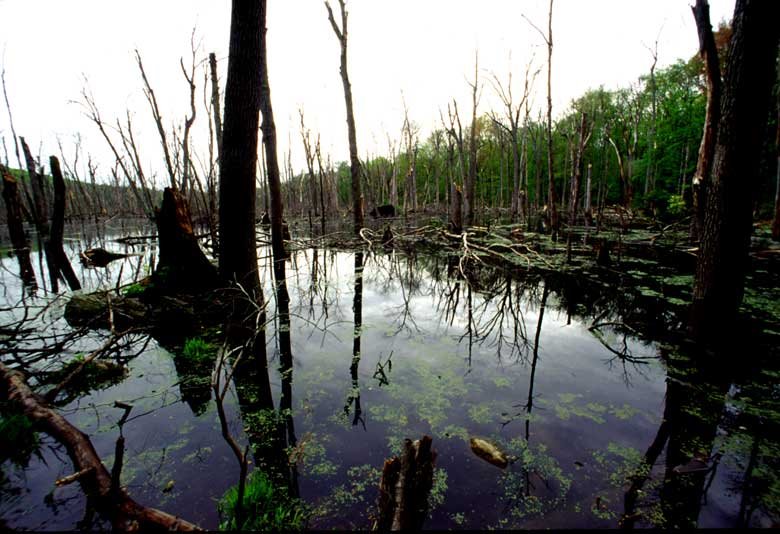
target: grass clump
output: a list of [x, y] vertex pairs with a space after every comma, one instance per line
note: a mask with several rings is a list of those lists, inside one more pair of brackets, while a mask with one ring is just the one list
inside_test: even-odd
[[139, 298], [143, 295], [146, 290], [145, 286], [138, 283], [134, 283], [124, 289], [123, 294], [124, 296], [132, 298]]
[[32, 452], [37, 452], [40, 444], [37, 434], [34, 430], [32, 421], [25, 415], [16, 411], [10, 404], [0, 403], [0, 463], [9, 460], [13, 463], [22, 467], [27, 467]]
[[218, 503], [218, 509], [220, 516], [220, 530], [273, 531], [300, 531], [304, 529], [306, 522], [306, 514], [303, 504], [299, 499], [290, 497], [286, 488], [273, 482], [266, 473], [260, 470], [255, 470], [247, 478], [243, 503], [241, 524], [237, 525], [235, 514], [238, 497], [238, 486], [234, 486], [229, 489]]
[[187, 360], [197, 364], [205, 363], [214, 358], [218, 348], [214, 345], [198, 337], [199, 338], [190, 338], [185, 341], [182, 352], [182, 356]]

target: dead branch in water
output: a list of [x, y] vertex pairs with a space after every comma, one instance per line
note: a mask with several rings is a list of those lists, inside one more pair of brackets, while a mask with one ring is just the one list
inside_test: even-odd
[[167, 513], [153, 508], [148, 508], [137, 503], [121, 487], [112, 491], [112, 480], [110, 474], [101, 461], [88, 437], [47, 405], [46, 401], [32, 391], [27, 384], [22, 373], [11, 369], [0, 362], [0, 380], [6, 398], [18, 404], [25, 415], [65, 447], [73, 463], [75, 472], [80, 473], [78, 480], [85, 492], [94, 498], [96, 504], [111, 520], [114, 528], [118, 530], [157, 529], [184, 531], [201, 530], [196, 525]]

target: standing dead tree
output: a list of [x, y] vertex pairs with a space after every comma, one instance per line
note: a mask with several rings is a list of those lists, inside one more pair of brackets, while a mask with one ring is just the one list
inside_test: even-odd
[[364, 221], [363, 206], [361, 188], [361, 169], [356, 140], [356, 132], [351, 85], [348, 75], [347, 64], [348, 23], [348, 16], [344, 0], [338, 0], [341, 14], [341, 25], [340, 28], [334, 17], [333, 12], [328, 1], [326, 0], [325, 5], [328, 13], [328, 17], [334, 32], [340, 43], [340, 72], [344, 90], [347, 118], [350, 158], [351, 185], [353, 201], [354, 230], [357, 235], [363, 227]]
[[404, 214], [406, 214], [408, 206], [414, 212], [418, 210], [417, 191], [417, 164], [418, 142], [419, 128], [409, 120], [408, 108], [402, 94], [402, 100], [404, 111], [404, 121], [402, 129], [402, 133], [406, 143], [407, 157], [409, 161], [409, 167], [405, 186], [404, 203]]
[[524, 88], [521, 100], [515, 106], [512, 90], [512, 74], [510, 70], [506, 87], [503, 85], [495, 74], [493, 75], [492, 84], [506, 110], [505, 118], [508, 122], [508, 126], [491, 114], [492, 121], [503, 129], [510, 137], [513, 169], [512, 180], [511, 221], [515, 222], [522, 217], [522, 212], [525, 206], [523, 201], [527, 202], [528, 192], [523, 188], [527, 188], [527, 174], [523, 184], [521, 180], [523, 164], [526, 157], [525, 153], [527, 132], [527, 128], [523, 128], [522, 147], [519, 143], [520, 115], [522, 107], [526, 103], [526, 120], [528, 112], [527, 101], [538, 71], [530, 75], [531, 61], [526, 68]]
[[705, 82], [707, 99], [706, 103], [704, 129], [700, 146], [696, 170], [693, 179], [693, 207], [694, 215], [691, 220], [691, 238], [694, 242], [699, 240], [703, 229], [708, 184], [707, 180], [711, 171], [715, 148], [717, 125], [720, 119], [720, 104], [722, 88], [722, 84], [719, 59], [709, 15], [709, 6], [707, 0], [697, 0], [692, 9], [696, 23], [699, 41], [699, 54], [704, 64]]
[[[300, 131], [304, 148], [308, 174], [309, 184], [309, 192], [310, 196], [309, 200], [308, 209], [310, 227], [312, 223], [312, 215], [317, 216], [319, 215], [317, 192], [317, 185], [315, 180], [314, 165], [314, 160], [315, 156], [311, 141], [311, 132], [307, 129], [305, 125], [303, 109], [299, 107], [300, 125], [301, 129]], [[322, 214], [323, 232], [324, 234], [324, 211]], [[322, 192], [320, 190], [320, 197]]]
[[[569, 209], [569, 217], [567, 233], [567, 261], [571, 262], [571, 255], [572, 233], [576, 220], [577, 210], [579, 203], [579, 189], [582, 172], [582, 161], [584, 150], [590, 139], [592, 131], [588, 131], [587, 124], [587, 114], [582, 111], [579, 132], [579, 140], [573, 163], [573, 169], [571, 185]], [[586, 186], [590, 188], [590, 181]]]
[[552, 129], [552, 108], [551, 85], [553, 41], [552, 26], [553, 0], [550, 0], [549, 4], [548, 25], [548, 30], [546, 35], [535, 25], [530, 20], [525, 17], [531, 26], [538, 31], [547, 45], [548, 53], [547, 78], [547, 154], [548, 180], [548, 203], [550, 216], [551, 232], [554, 239], [557, 239], [560, 225], [557, 204], [557, 197], [554, 179], [554, 159]]
[[18, 183], [5, 166], [0, 165], [0, 172], [3, 182], [3, 197], [5, 202], [8, 228], [11, 240], [19, 265], [21, 278], [25, 286], [33, 290], [37, 289], [37, 284], [33, 267], [30, 258], [30, 246], [23, 228], [22, 202], [18, 187]]
[[[455, 234], [461, 233], [462, 229], [462, 186], [465, 180], [465, 151], [464, 146], [463, 131], [457, 107], [457, 103], [454, 99], [450, 108], [449, 102], [447, 107], [448, 113], [448, 124], [445, 123], [443, 116], [440, 111], [441, 122], [448, 135], [448, 155], [450, 175], [449, 185], [450, 219], [449, 223], [450, 231]], [[452, 169], [454, 165], [454, 148], [457, 148], [458, 156], [459, 179], [457, 182], [452, 174]]]
[[478, 76], [478, 54], [475, 52], [474, 79], [473, 83], [468, 82], [472, 90], [472, 119], [469, 142], [469, 168], [466, 180], [464, 184], [465, 193], [464, 210], [464, 214], [465, 224], [470, 226], [475, 224], [476, 190], [478, 167], [477, 152], [478, 154], [478, 131], [477, 110], [481, 93]]

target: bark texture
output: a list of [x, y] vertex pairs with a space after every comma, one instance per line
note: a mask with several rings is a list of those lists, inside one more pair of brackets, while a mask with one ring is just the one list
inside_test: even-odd
[[259, 287], [255, 238], [256, 174], [261, 84], [261, 64], [262, 2], [258, 0], [234, 0], [232, 4], [228, 70], [225, 92], [225, 106], [220, 163], [219, 217], [220, 221], [219, 256], [219, 271], [223, 279], [239, 283], [251, 293]]
[[101, 461], [87, 435], [73, 426], [59, 414], [48, 407], [44, 401], [31, 391], [20, 372], [12, 370], [0, 362], [0, 376], [2, 392], [7, 399], [19, 405], [24, 414], [65, 447], [73, 463], [74, 471], [84, 473], [78, 479], [87, 494], [94, 498], [96, 506], [111, 519], [114, 529], [122, 531], [143, 529], [156, 531], [167, 530], [189, 531], [200, 530], [196, 525], [157, 509], [144, 507], [136, 502], [121, 488], [112, 488], [112, 477]]
[[717, 137], [707, 197], [707, 203], [694, 287], [691, 327], [692, 333], [698, 341], [714, 345], [726, 341], [743, 297], [745, 275], [749, 261], [748, 251], [752, 229], [752, 203], [760, 181], [759, 166], [766, 121], [769, 114], [771, 89], [775, 79], [775, 63], [780, 32], [780, 3], [755, 0], [738, 0], [735, 7], [732, 37], [724, 80]]

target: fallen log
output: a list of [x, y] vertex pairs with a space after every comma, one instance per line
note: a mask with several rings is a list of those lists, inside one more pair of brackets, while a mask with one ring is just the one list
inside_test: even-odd
[[196, 525], [167, 513], [156, 509], [143, 506], [135, 501], [121, 488], [112, 489], [112, 479], [95, 450], [88, 436], [69, 423], [65, 418], [47, 406], [44, 400], [30, 389], [21, 373], [0, 363], [0, 387], [8, 400], [15, 402], [30, 419], [44, 431], [65, 446], [74, 466], [74, 472], [78, 474], [78, 480], [87, 495], [93, 498], [97, 508], [110, 519], [115, 529], [123, 531], [140, 530], [169, 530], [188, 531], [201, 530]]

